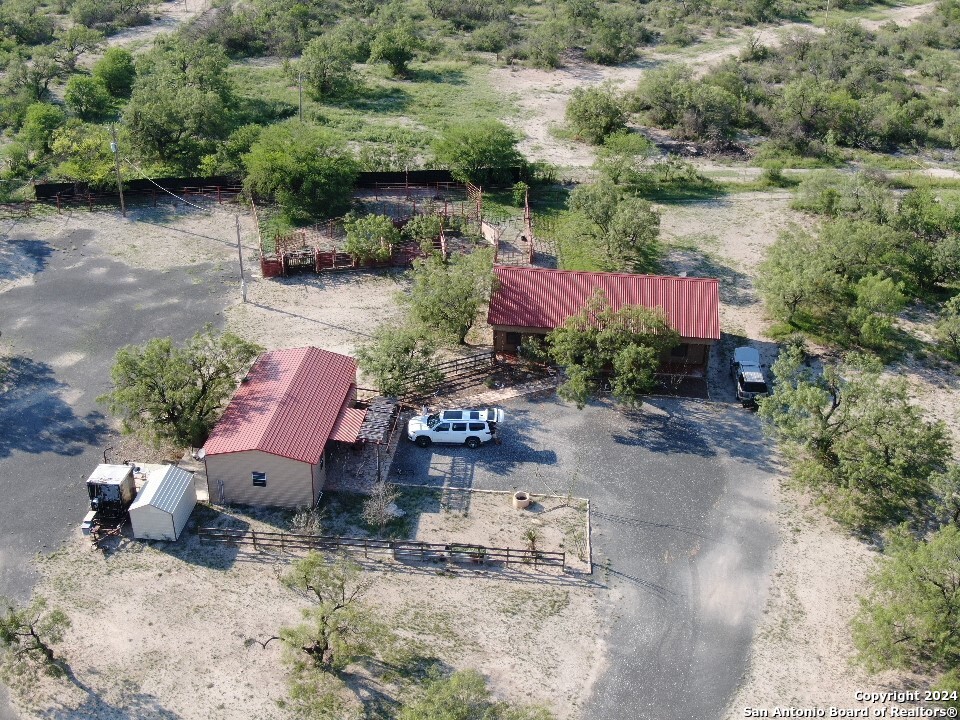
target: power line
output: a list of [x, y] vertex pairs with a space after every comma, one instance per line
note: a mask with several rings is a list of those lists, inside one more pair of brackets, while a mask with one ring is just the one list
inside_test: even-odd
[[[212, 215], [216, 214], [213, 209], [204, 208], [188, 201], [184, 198], [176, 194], [160, 185], [151, 178], [140, 168], [124, 157], [124, 161], [138, 172], [142, 177], [162, 191], [188, 205], [201, 211]], [[241, 234], [240, 217], [239, 213], [230, 213], [235, 217], [236, 226], [237, 248], [239, 257], [240, 279], [242, 302], [247, 303], [247, 293], [242, 253]]]

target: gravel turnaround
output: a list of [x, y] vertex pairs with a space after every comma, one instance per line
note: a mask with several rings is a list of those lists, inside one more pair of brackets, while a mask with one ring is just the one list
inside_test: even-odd
[[624, 414], [604, 403], [590, 405], [581, 412], [552, 398], [508, 400], [501, 445], [488, 445], [475, 451], [451, 446], [420, 449], [403, 440], [390, 470], [395, 481], [580, 496], [591, 498], [593, 555], [596, 579], [609, 584], [611, 608], [607, 639], [607, 658], [583, 714], [589, 720], [632, 718], [655, 720], [721, 718], [747, 667], [753, 632], [765, 602], [777, 538], [775, 520], [775, 467], [755, 416], [736, 405], [680, 399], [653, 399], [637, 413]]
[[[209, 322], [218, 324], [229, 292], [237, 286], [236, 272], [204, 264], [162, 271], [132, 268], [117, 261], [90, 244], [92, 231], [80, 228], [54, 239], [30, 237], [30, 231], [14, 229], [6, 243], [33, 261], [32, 279], [0, 292], [0, 332], [10, 360], [6, 392], [0, 395], [0, 574], [0, 594], [21, 598], [29, 596], [36, 577], [31, 563], [35, 553], [55, 550], [80, 522], [89, 505], [83, 483], [117, 435], [96, 397], [109, 389], [112, 360], [119, 347], [161, 336], [188, 337]], [[0, 718], [13, 717], [0, 686]], [[111, 457], [116, 463], [133, 458]]]

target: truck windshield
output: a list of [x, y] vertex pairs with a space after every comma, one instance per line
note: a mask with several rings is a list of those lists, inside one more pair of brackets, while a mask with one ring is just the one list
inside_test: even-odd
[[766, 383], [762, 382], [743, 382], [743, 388], [745, 392], [754, 393], [767, 393], [768, 389]]

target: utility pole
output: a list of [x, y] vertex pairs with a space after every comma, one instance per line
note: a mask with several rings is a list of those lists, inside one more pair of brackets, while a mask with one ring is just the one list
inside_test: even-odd
[[242, 300], [245, 304], [247, 301], [246, 288], [243, 264], [241, 238], [241, 231], [239, 214], [235, 215], [238, 253], [239, 259], [241, 286], [241, 290]]
[[120, 168], [119, 159], [119, 150], [115, 125], [111, 124], [112, 141], [110, 146], [115, 160], [115, 168], [121, 208], [123, 217], [126, 217], [125, 203], [124, 199]]
[[299, 107], [299, 119], [302, 124], [303, 121], [303, 100], [302, 77], [302, 70], [298, 70], [298, 85]]

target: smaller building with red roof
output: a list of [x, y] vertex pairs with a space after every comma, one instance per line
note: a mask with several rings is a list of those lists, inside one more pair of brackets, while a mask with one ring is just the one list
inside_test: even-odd
[[317, 500], [326, 479], [325, 455], [329, 441], [356, 442], [365, 412], [352, 407], [356, 397], [356, 364], [353, 358], [313, 347], [269, 351], [259, 357], [242, 382], [203, 448], [209, 494], [213, 502], [287, 507], [310, 506]]
[[720, 338], [719, 311], [719, 288], [717, 279], [555, 270], [542, 268], [496, 266], [494, 270], [497, 279], [490, 301], [488, 320], [493, 329], [495, 352], [514, 355], [525, 337], [543, 337], [570, 317], [577, 314], [599, 288], [615, 310], [627, 305], [637, 305], [653, 309], [662, 309], [670, 326], [681, 335], [681, 344], [666, 352], [662, 360], [662, 371], [696, 376], [705, 374], [711, 345]]

